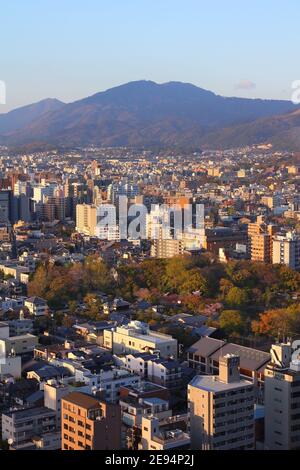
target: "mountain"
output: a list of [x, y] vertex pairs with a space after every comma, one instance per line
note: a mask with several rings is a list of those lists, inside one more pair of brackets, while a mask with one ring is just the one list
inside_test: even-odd
[[[200, 147], [207, 144], [213, 147], [215, 143], [231, 147], [230, 137], [244, 144], [239, 132], [243, 130], [246, 139], [258, 140], [263, 133], [258, 122], [268, 125], [268, 119], [284, 119], [277, 116], [293, 113], [297, 109], [291, 102], [285, 101], [232, 98], [225, 98], [187, 83], [173, 82], [159, 84], [149, 81], [139, 81], [122, 85], [69, 104], [58, 102], [52, 103], [56, 109], [37, 110], [35, 105], [17, 110], [0, 117], [0, 142], [10, 145], [22, 145], [36, 142], [55, 145], [76, 146], [93, 144], [101, 146], [126, 146], [139, 147], [162, 146], [179, 146]], [[36, 113], [32, 112], [32, 106]]]
[[5, 114], [0, 114], [0, 134], [12, 132], [25, 127], [34, 121], [38, 119], [43, 115], [61, 109], [65, 104], [56, 99], [46, 99], [37, 103], [29, 105], [16, 109]]
[[259, 119], [249, 123], [221, 129], [212, 133], [208, 133], [204, 138], [202, 142], [204, 146], [218, 148], [239, 147], [245, 145], [250, 145], [262, 143], [271, 143], [277, 150], [284, 150], [299, 151], [300, 147], [300, 108], [296, 110], [282, 115], [278, 115], [263, 119]]

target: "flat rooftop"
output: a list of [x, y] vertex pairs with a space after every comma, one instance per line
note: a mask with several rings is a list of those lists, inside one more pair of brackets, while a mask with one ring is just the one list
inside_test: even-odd
[[44, 415], [55, 416], [55, 412], [45, 407], [37, 407], [35, 408], [29, 408], [16, 410], [3, 413], [3, 415], [10, 417], [14, 416], [17, 420], [25, 419], [29, 419], [36, 416]]
[[229, 390], [232, 390], [249, 386], [254, 386], [251, 382], [245, 380], [241, 380], [236, 382], [229, 383], [221, 382], [218, 376], [197, 376], [192, 379], [189, 385], [196, 388], [211, 392], [225, 392]]
[[62, 399], [66, 401], [66, 402], [71, 403], [79, 407], [81, 407], [85, 409], [91, 409], [100, 408], [100, 405], [99, 400], [93, 397], [83, 393], [77, 392], [73, 392], [71, 393]]

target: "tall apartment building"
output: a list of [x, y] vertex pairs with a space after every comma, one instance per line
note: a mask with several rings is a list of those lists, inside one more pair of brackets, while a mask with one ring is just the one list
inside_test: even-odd
[[220, 358], [219, 376], [196, 376], [188, 386], [188, 397], [190, 417], [190, 428], [192, 449], [197, 450], [253, 450], [255, 445], [254, 418], [254, 388], [252, 383], [240, 378], [239, 365], [240, 361], [239, 356], [230, 354]]
[[76, 206], [76, 230], [80, 233], [84, 235], [91, 236], [95, 236], [96, 229], [97, 225], [97, 207], [94, 205], [80, 204]]
[[161, 259], [165, 259], [172, 258], [177, 256], [181, 256], [184, 254], [185, 248], [183, 240], [169, 239], [164, 239], [163, 237], [159, 237], [159, 239], [153, 241], [153, 244], [151, 248], [151, 257]]
[[110, 330], [104, 330], [104, 347], [111, 350], [115, 354], [125, 354], [147, 352], [153, 353], [155, 352], [159, 353], [161, 358], [167, 358], [171, 357], [177, 360], [178, 348], [177, 340], [168, 335], [152, 331], [150, 329], [148, 325], [137, 321], [132, 321], [126, 326], [120, 327]]
[[74, 392], [62, 399], [62, 417], [61, 422], [62, 444], [62, 450], [73, 450], [77, 451], [90, 450], [119, 450], [121, 446], [121, 414], [119, 405], [108, 404], [93, 397], [82, 393]]
[[273, 264], [283, 264], [294, 270], [300, 270], [300, 237], [293, 233], [294, 232], [290, 232], [285, 235], [278, 235], [273, 238]]
[[15, 201], [12, 190], [1, 190], [0, 193], [0, 223], [14, 223], [16, 218], [15, 215]]
[[248, 233], [249, 251], [252, 261], [264, 262], [268, 264], [272, 262], [272, 257], [273, 249], [272, 238], [276, 231], [276, 227], [273, 225], [267, 225], [264, 220], [263, 216], [259, 216], [256, 223], [250, 223], [248, 226]]
[[55, 411], [56, 415], [56, 424], [58, 429], [62, 428], [61, 427], [61, 405], [62, 399], [69, 394], [69, 390], [68, 386], [60, 384], [55, 380], [50, 380], [44, 384], [44, 406], [49, 409]]
[[54, 197], [48, 196], [46, 198], [46, 202], [40, 205], [40, 211], [39, 211], [41, 219], [46, 221], [53, 222], [54, 220], [58, 220], [64, 222], [66, 217], [66, 199], [63, 197]]
[[271, 347], [271, 352], [272, 360], [265, 372], [265, 449], [272, 450], [300, 450], [300, 364], [299, 360], [291, 360], [292, 347], [288, 344], [278, 344]]

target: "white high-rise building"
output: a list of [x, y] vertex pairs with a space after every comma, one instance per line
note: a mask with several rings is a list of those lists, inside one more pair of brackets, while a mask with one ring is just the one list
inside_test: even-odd
[[292, 359], [292, 348], [290, 344], [278, 344], [272, 346], [271, 353], [271, 362], [264, 372], [265, 376], [265, 450], [300, 450], [300, 363], [299, 359]]
[[273, 237], [273, 264], [283, 264], [295, 270], [300, 270], [300, 237], [296, 233], [292, 232], [288, 232], [285, 236], [279, 235]]

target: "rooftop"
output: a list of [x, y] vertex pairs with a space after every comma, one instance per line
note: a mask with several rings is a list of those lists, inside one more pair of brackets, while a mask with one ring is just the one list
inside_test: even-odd
[[89, 395], [83, 393], [77, 392], [73, 392], [62, 399], [65, 401], [69, 403], [71, 403], [79, 407], [81, 407], [88, 410], [98, 408], [100, 408], [100, 405], [99, 400]]
[[244, 380], [242, 380], [235, 382], [228, 383], [220, 381], [219, 376], [197, 376], [192, 379], [189, 385], [193, 387], [208, 391], [219, 393], [217, 392], [225, 392], [227, 391], [245, 387], [252, 386], [251, 382]]

